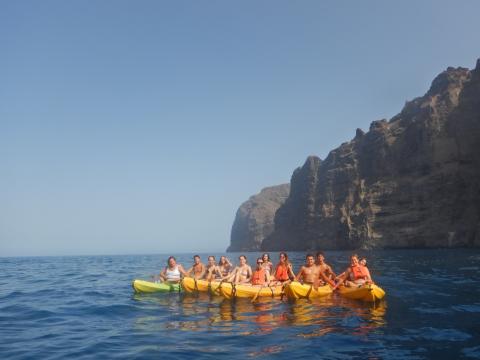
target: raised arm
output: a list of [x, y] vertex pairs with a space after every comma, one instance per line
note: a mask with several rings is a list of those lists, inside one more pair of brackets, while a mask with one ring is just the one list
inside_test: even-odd
[[299, 272], [295, 277], [296, 282], [297, 281], [301, 281], [300, 280], [303, 276], [304, 267], [302, 266]]
[[333, 287], [337, 286], [336, 285], [335, 282], [328, 277], [324, 272], [320, 271], [319, 274], [319, 278], [324, 281], [324, 282], [329, 284]]
[[289, 277], [295, 279], [295, 276], [292, 265], [289, 262], [287, 268], [287, 272], [289, 276]]
[[191, 276], [191, 272], [193, 271], [193, 266], [191, 267], [187, 270], [185, 271], [187, 275], [185, 276]]
[[350, 270], [348, 269], [341, 274], [339, 275], [334, 279], [338, 282], [337, 283], [333, 288], [333, 290], [337, 289], [347, 278], [349, 274]]
[[182, 265], [178, 265], [179, 273], [180, 271], [181, 275], [185, 276], [183, 277], [189, 276], [189, 272], [185, 271], [185, 270]]
[[330, 268], [332, 267], [328, 265], [328, 270], [331, 275], [332, 273], [333, 278], [337, 277], [336, 276], [336, 275], [332, 268]]

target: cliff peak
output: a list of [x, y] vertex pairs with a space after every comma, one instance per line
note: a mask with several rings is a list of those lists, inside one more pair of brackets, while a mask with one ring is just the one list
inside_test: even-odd
[[433, 95], [442, 93], [447, 91], [453, 87], [461, 87], [466, 78], [470, 73], [469, 69], [461, 67], [453, 68], [455, 67], [448, 67], [447, 69], [435, 77], [431, 84], [430, 88], [427, 93], [427, 95]]

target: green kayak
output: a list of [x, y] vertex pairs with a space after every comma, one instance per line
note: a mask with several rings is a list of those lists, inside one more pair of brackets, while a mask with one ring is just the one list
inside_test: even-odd
[[182, 291], [181, 287], [179, 283], [174, 284], [165, 282], [153, 282], [141, 280], [133, 280], [132, 286], [136, 292], [141, 293], [167, 292], [178, 292]]

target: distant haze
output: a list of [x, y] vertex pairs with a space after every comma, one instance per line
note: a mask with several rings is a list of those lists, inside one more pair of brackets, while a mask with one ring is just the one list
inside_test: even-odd
[[311, 153], [324, 158], [330, 150], [354, 136], [356, 127], [367, 129], [371, 121], [396, 115], [407, 100], [424, 94], [433, 78], [448, 66], [472, 68], [480, 54], [478, 44], [480, 3], [476, 1], [339, 2], [247, 1], [109, 1], [11, 1], [2, 3], [0, 14], [0, 256], [33, 255], [223, 252], [228, 247], [231, 226], [238, 206], [263, 187], [288, 182], [292, 172]]

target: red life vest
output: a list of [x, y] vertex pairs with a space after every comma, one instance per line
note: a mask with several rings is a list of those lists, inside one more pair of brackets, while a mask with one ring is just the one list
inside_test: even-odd
[[289, 278], [287, 266], [280, 263], [279, 263], [276, 268], [275, 277], [276, 280], [281, 281], [285, 281], [289, 280]]
[[368, 274], [365, 267], [360, 265], [356, 265], [358, 266], [352, 266], [350, 267], [351, 271], [351, 273], [353, 276], [353, 280], [363, 279], [364, 281], [368, 276]]
[[253, 273], [252, 278], [252, 284], [255, 285], [261, 285], [265, 284], [265, 270], [263, 267], [259, 270], [255, 270]]

